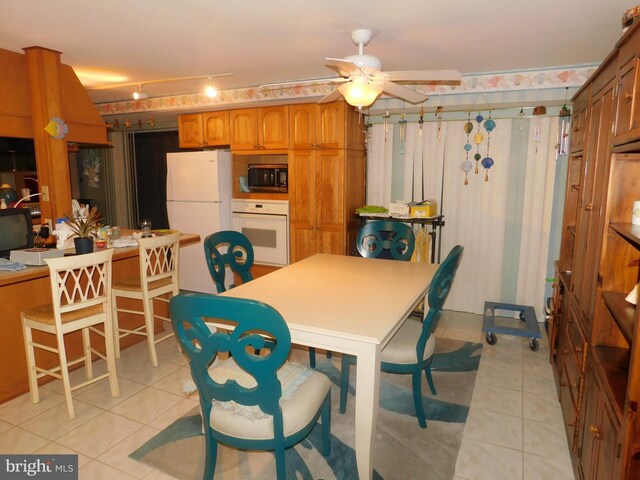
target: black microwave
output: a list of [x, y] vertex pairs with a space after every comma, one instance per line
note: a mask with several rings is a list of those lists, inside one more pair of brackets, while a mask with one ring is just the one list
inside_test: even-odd
[[288, 164], [249, 164], [247, 177], [249, 190], [253, 192], [279, 192], [286, 193], [288, 190]]

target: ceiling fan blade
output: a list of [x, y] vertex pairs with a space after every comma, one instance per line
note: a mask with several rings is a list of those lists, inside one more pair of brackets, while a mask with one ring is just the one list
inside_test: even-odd
[[335, 89], [335, 90], [319, 100], [318, 103], [327, 103], [335, 101], [341, 98], [342, 95], [338, 89]]
[[427, 95], [421, 93], [406, 87], [396, 84], [392, 82], [384, 82], [382, 86], [384, 92], [388, 94], [399, 98], [413, 104], [416, 104], [424, 102], [428, 99]]
[[317, 84], [345, 82], [350, 80], [342, 77], [332, 77], [330, 78], [323, 78], [304, 80], [280, 82], [259, 85], [258, 88], [267, 88], [284, 87], [294, 85], [302, 85]]
[[333, 67], [338, 70], [339, 73], [344, 76], [349, 76], [355, 74], [366, 75], [363, 71], [352, 62], [344, 59], [336, 58], [328, 58], [324, 59], [328, 62], [328, 66]]
[[416, 84], [423, 84], [460, 85], [462, 77], [459, 71], [453, 70], [421, 70], [419, 71], [397, 71], [383, 72], [381, 76], [386, 80], [388, 80], [400, 83], [404, 82]]

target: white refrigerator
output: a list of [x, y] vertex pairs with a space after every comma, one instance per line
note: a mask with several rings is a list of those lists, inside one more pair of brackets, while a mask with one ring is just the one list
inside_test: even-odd
[[182, 247], [180, 251], [179, 278], [181, 289], [215, 294], [216, 289], [207, 267], [203, 244], [204, 239], [214, 232], [231, 229], [232, 164], [230, 151], [226, 150], [212, 150], [210, 151], [170, 153], [167, 156], [167, 214], [170, 228], [181, 232], [198, 234], [201, 239], [200, 243]]

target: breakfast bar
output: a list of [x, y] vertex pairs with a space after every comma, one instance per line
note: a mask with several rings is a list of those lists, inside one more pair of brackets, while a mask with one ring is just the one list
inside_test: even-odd
[[[25, 309], [51, 302], [51, 291], [48, 266], [29, 266], [23, 270], [13, 272], [0, 270], [0, 319], [2, 331], [0, 338], [0, 376], [3, 380], [0, 384], [0, 403], [29, 391], [27, 373], [27, 368], [20, 314]], [[118, 280], [139, 274], [139, 264], [138, 247], [116, 248], [112, 262], [113, 280]], [[81, 347], [80, 332], [68, 335], [67, 348], [71, 356], [79, 354]], [[190, 234], [182, 234], [180, 241], [181, 247], [197, 244], [200, 239], [198, 235]], [[122, 340], [123, 348], [142, 339], [134, 336]], [[47, 352], [43, 352], [50, 356], [52, 365], [56, 363], [56, 356]], [[157, 327], [161, 328], [160, 322]]]

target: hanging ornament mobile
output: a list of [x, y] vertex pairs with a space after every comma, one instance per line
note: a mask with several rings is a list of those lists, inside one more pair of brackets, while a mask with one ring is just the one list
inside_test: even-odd
[[424, 109], [422, 104], [421, 106], [419, 116], [418, 125], [419, 123], [419, 129], [418, 134], [419, 132], [419, 136], [421, 139], [423, 135], [424, 113]]
[[480, 126], [484, 118], [479, 112], [475, 119], [478, 125], [478, 132], [474, 136], [474, 142], [477, 146], [477, 150], [474, 155], [474, 159], [476, 162], [475, 170], [475, 174], [479, 173], [478, 167], [478, 163], [482, 157], [480, 153], [480, 145], [484, 140], [484, 136], [480, 130]]
[[491, 117], [491, 111], [490, 109], [488, 119], [485, 121], [483, 126], [487, 132], [487, 153], [485, 158], [480, 162], [485, 169], [485, 181], [488, 181], [488, 171], [494, 163], [494, 160], [489, 156], [490, 152], [491, 133], [494, 129], [496, 125], [494, 120]]
[[[471, 169], [472, 164], [469, 160], [469, 153], [473, 147], [470, 143], [470, 134], [474, 127], [470, 120], [471, 111], [468, 114], [468, 120], [464, 126], [464, 130], [466, 134], [466, 144], [464, 145], [464, 149], [466, 153], [465, 161], [463, 162], [461, 167], [465, 173], [465, 178], [464, 185], [468, 184], [467, 176], [467, 172]], [[468, 168], [465, 167], [468, 165]]]
[[438, 142], [440, 142], [442, 137], [442, 118], [441, 114], [443, 107], [439, 106], [437, 106], [435, 114], [437, 122], [437, 136]]
[[388, 121], [390, 118], [390, 114], [388, 110], [382, 115], [382, 117], [384, 121], [384, 130], [385, 134], [388, 133]]
[[399, 122], [398, 120], [399, 126], [399, 137], [401, 142], [404, 142], [406, 139], [406, 129], [407, 123], [406, 114], [404, 108], [404, 101], [403, 104], [403, 110], [400, 115]]

